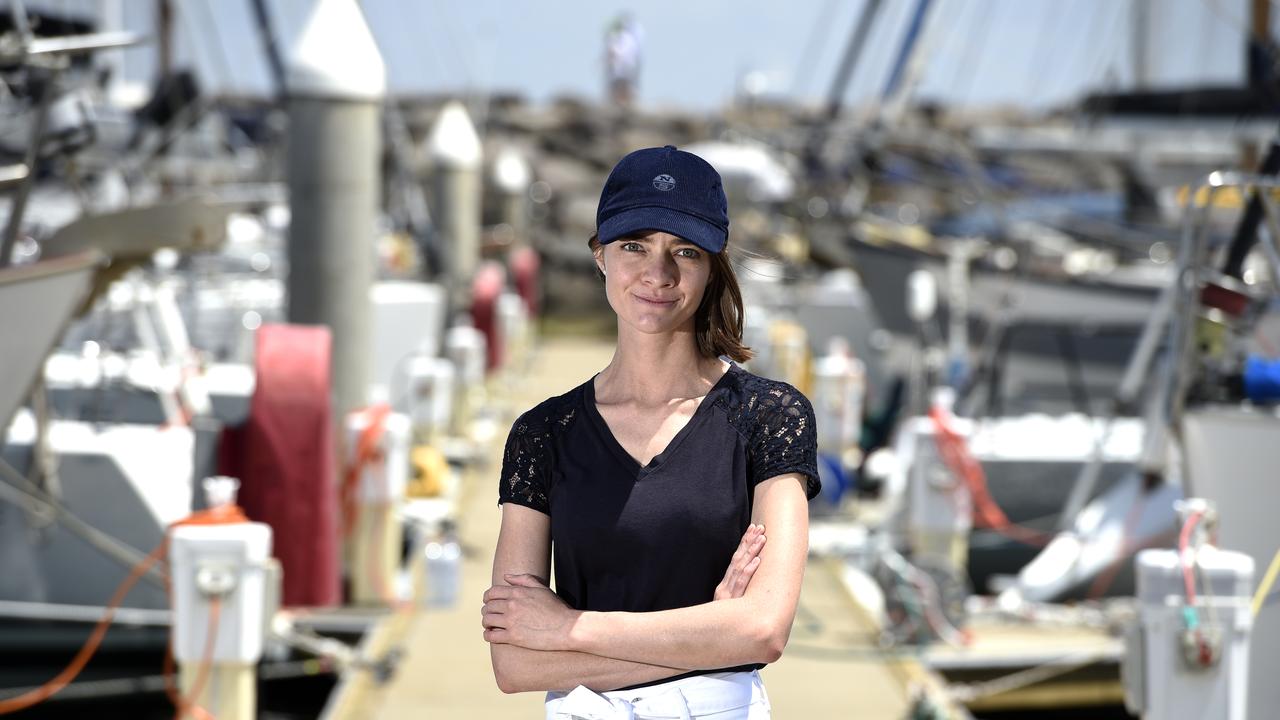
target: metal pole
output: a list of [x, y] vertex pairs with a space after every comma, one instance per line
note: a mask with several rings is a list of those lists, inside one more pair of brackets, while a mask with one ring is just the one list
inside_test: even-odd
[[364, 18], [354, 0], [319, 0], [291, 54], [288, 84], [289, 142], [287, 160], [291, 213], [289, 236], [288, 319], [291, 323], [328, 325], [333, 332], [331, 373], [336, 419], [367, 404], [372, 316], [369, 293], [374, 274], [374, 233], [380, 204], [381, 112], [385, 88], [385, 67]]
[[453, 310], [467, 307], [470, 285], [480, 259], [481, 185], [482, 151], [480, 141], [468, 113], [461, 103], [451, 100], [441, 111], [430, 134], [429, 150], [432, 173], [431, 185], [432, 213], [445, 255], [447, 272], [445, 285], [449, 289], [450, 305]]
[[60, 73], [55, 70], [46, 80], [40, 93], [24, 160], [28, 172], [16, 190], [12, 203], [2, 243], [0, 243], [0, 268], [10, 265], [12, 252], [18, 235], [31, 189], [35, 181], [39, 153], [47, 123], [49, 107], [56, 92], [56, 84]]
[[[1238, 280], [1242, 277], [1245, 260], [1256, 243], [1258, 228], [1263, 218], [1263, 210], [1258, 189], [1251, 187], [1247, 206], [1237, 225], [1232, 241], [1228, 247], [1226, 260], [1222, 272]], [[1258, 172], [1262, 176], [1274, 176], [1280, 173], [1280, 141], [1273, 140]], [[1193, 195], [1189, 202], [1194, 203]]]
[[275, 87], [275, 94], [277, 99], [285, 97], [288, 91], [284, 64], [268, 10], [266, 6], [266, 0], [252, 0], [251, 5], [264, 51]]
[[923, 28], [932, 0], [918, 0], [917, 6], [903, 39], [901, 47], [881, 96], [882, 102], [886, 102], [896, 94], [903, 80], [908, 64], [912, 57]]
[[1148, 63], [1148, 56], [1150, 16], [1150, 0], [1132, 0], [1132, 60], [1134, 76], [1134, 89], [1139, 90], [1145, 90], [1150, 82]]
[[829, 123], [838, 116], [845, 95], [872, 25], [882, 6], [882, 0], [867, 0], [853, 32], [850, 37], [836, 75], [828, 92], [828, 100], [825, 114]]
[[164, 78], [171, 74], [173, 61], [173, 40], [172, 36], [173, 22], [173, 8], [171, 0], [157, 0], [156, 4], [158, 41], [157, 48], [157, 65], [159, 77]]
[[1271, 59], [1274, 48], [1270, 32], [1270, 20], [1271, 0], [1250, 0], [1250, 32], [1246, 41], [1246, 68], [1248, 87], [1257, 89], [1265, 85], [1274, 74], [1274, 70], [1267, 65]]

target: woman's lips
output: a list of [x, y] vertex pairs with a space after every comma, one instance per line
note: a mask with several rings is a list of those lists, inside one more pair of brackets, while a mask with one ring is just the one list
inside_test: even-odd
[[647, 304], [660, 306], [664, 306], [674, 304], [676, 300], [665, 300], [653, 299], [638, 295], [634, 295], [634, 297]]

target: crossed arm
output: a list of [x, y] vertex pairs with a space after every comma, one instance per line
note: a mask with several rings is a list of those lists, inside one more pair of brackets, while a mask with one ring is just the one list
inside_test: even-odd
[[[550, 568], [549, 519], [544, 514], [512, 504], [504, 505], [502, 525], [494, 562], [493, 587], [486, 591], [483, 612], [484, 638], [491, 643], [491, 658], [497, 683], [504, 692], [571, 689], [579, 684], [601, 691], [664, 679], [689, 671], [776, 661], [786, 643], [797, 606], [807, 549], [808, 527], [803, 477], [788, 473], [763, 482], [755, 487], [752, 522], [768, 527], [768, 542], [745, 543], [749, 553], [754, 546], [758, 558], [748, 572], [734, 573], [734, 563], [711, 602], [684, 608], [644, 613], [579, 611], [568, 607], [544, 584]], [[746, 577], [746, 588], [733, 587]]]

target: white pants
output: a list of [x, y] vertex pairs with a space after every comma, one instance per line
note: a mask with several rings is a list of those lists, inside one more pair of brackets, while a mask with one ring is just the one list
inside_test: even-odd
[[771, 716], [769, 701], [758, 671], [714, 673], [686, 678], [632, 690], [596, 693], [581, 685], [570, 692], [551, 692], [546, 695], [546, 720], [768, 720]]

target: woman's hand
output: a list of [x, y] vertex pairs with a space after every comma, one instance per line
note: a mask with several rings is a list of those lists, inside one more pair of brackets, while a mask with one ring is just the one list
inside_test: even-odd
[[723, 578], [716, 588], [713, 600], [722, 600], [742, 597], [760, 563], [760, 553], [766, 542], [763, 524], [751, 524], [743, 536], [738, 547], [733, 555]]
[[569, 635], [581, 612], [571, 608], [562, 600], [538, 577], [529, 574], [503, 575], [508, 585], [494, 585], [483, 594], [482, 620], [485, 641], [492, 643], [512, 644], [529, 649], [550, 651], [571, 650]]

